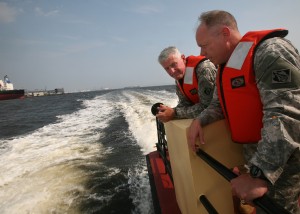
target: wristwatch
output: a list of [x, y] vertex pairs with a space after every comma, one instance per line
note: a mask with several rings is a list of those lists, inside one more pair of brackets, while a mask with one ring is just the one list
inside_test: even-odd
[[268, 181], [268, 180], [264, 175], [263, 171], [258, 167], [254, 165], [253, 164], [250, 168], [250, 176], [253, 178], [257, 178], [262, 179]]

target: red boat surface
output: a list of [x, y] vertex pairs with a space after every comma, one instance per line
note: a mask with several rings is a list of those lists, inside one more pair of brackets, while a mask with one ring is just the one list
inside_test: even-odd
[[165, 166], [163, 160], [160, 156], [158, 150], [150, 153], [146, 156], [148, 172], [149, 176], [150, 183], [152, 195], [154, 208], [156, 214], [160, 213], [163, 214], [181, 214], [180, 210], [177, 203], [176, 198], [174, 186], [172, 181], [169, 175], [166, 171]]

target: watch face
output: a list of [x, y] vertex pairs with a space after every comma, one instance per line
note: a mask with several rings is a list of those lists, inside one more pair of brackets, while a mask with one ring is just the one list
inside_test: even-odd
[[251, 176], [257, 178], [261, 176], [262, 174], [261, 169], [256, 166], [251, 166], [250, 171]]

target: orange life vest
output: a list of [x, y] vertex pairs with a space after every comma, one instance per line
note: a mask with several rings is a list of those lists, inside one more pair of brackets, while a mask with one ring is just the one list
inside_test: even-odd
[[284, 29], [276, 29], [272, 30], [249, 32], [245, 34], [233, 52], [225, 66], [220, 66], [218, 71], [217, 80], [218, 96], [225, 116], [229, 124], [233, 141], [239, 143], [257, 143], [261, 138], [262, 119], [263, 115], [262, 105], [256, 82], [255, 75], [253, 68], [255, 49], [263, 40], [274, 37], [285, 37], [288, 33], [288, 31]]
[[186, 58], [186, 67], [184, 77], [182, 81], [183, 82], [177, 81], [176, 80], [177, 85], [179, 88], [182, 94], [190, 101], [195, 104], [199, 103], [198, 88], [198, 81], [196, 73], [196, 68], [198, 64], [207, 59], [203, 56], [190, 56]]

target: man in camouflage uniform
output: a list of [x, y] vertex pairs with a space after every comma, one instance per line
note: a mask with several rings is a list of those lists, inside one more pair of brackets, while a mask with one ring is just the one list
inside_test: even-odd
[[164, 49], [160, 54], [158, 58], [158, 61], [170, 76], [175, 79], [176, 87], [176, 93], [179, 99], [178, 105], [173, 108], [163, 105], [159, 107], [157, 115], [156, 115], [159, 120], [163, 122], [167, 122], [173, 119], [194, 118], [210, 104], [215, 86], [216, 68], [208, 59], [202, 61], [196, 66], [195, 70], [198, 83], [196, 92], [194, 92], [198, 94], [199, 101], [197, 103], [193, 103], [187, 96], [183, 94], [178, 85], [184, 78], [186, 70], [186, 58], [183, 54], [182, 55], [176, 47], [171, 46]]
[[[257, 144], [243, 144], [245, 158], [250, 169], [249, 173], [243, 174], [232, 180], [231, 183], [233, 193], [244, 202], [252, 204], [253, 199], [258, 198], [266, 194], [276, 202], [290, 212], [299, 214], [300, 212], [298, 201], [300, 192], [300, 58], [297, 49], [287, 40], [281, 37], [275, 37], [271, 36], [259, 42], [254, 50], [253, 70], [255, 77], [254, 83], [258, 90], [263, 112], [260, 139]], [[239, 33], [235, 19], [231, 14], [225, 11], [215, 11], [204, 12], [199, 18], [200, 23], [196, 33], [196, 40], [198, 45], [201, 49], [201, 54], [204, 55], [214, 63], [225, 69], [232, 58], [233, 53], [240, 43], [243, 37]], [[220, 97], [220, 93], [216, 91], [223, 86], [218, 84], [211, 103], [191, 124], [188, 135], [188, 140], [192, 150], [197, 151], [197, 146], [194, 141], [199, 137], [200, 143], [204, 143], [203, 133], [201, 127], [218, 120], [226, 118], [228, 120], [233, 119], [222, 110], [222, 104], [224, 97]], [[264, 213], [264, 211], [257, 207], [257, 213]], [[243, 61], [240, 54], [237, 61]], [[239, 105], [238, 100], [232, 105]], [[253, 127], [248, 127], [249, 133]], [[230, 106], [233, 103], [225, 103]], [[246, 115], [249, 109], [245, 109]], [[247, 121], [242, 121], [244, 122], [247, 127]]]

